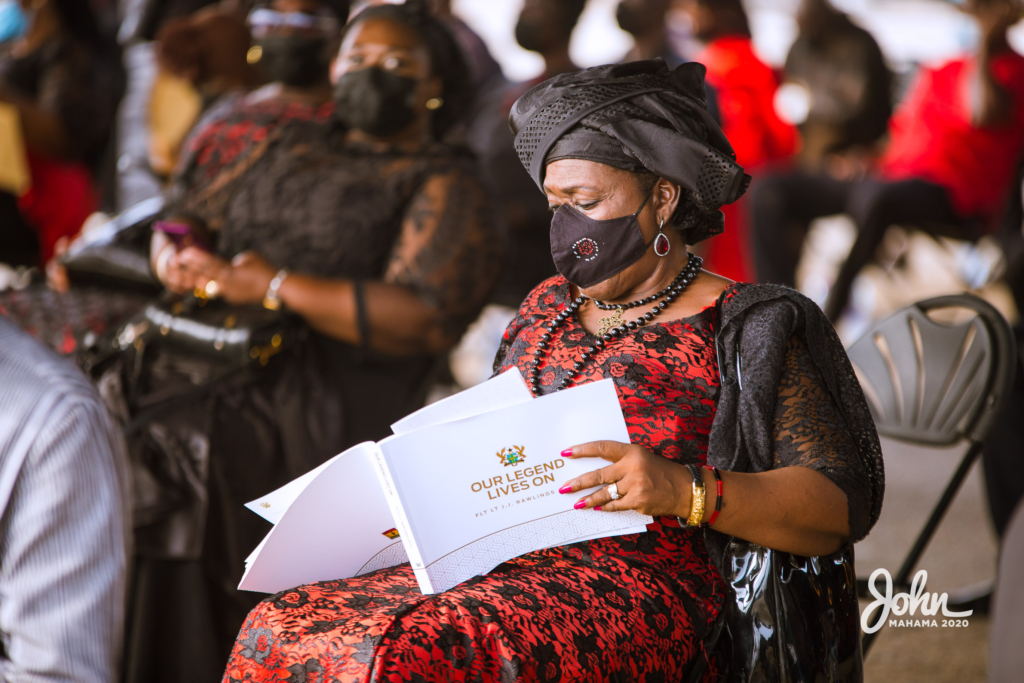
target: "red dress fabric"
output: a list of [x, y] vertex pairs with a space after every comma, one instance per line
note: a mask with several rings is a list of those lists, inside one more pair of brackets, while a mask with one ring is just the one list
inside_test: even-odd
[[[773, 71], [756, 56], [750, 37], [727, 36], [712, 41], [695, 59], [707, 67], [706, 81], [715, 88], [722, 120], [722, 129], [736, 153], [737, 162], [749, 173], [753, 174], [765, 164], [790, 157], [796, 150], [798, 141], [797, 129], [778, 118], [774, 108], [774, 97], [779, 83]], [[753, 281], [754, 275], [745, 214], [745, 201], [723, 207], [725, 232], [707, 241], [704, 268], [733, 280], [745, 282]]]
[[[680, 527], [675, 519], [657, 518], [647, 532], [537, 551], [510, 561], [441, 595], [422, 596], [408, 564], [355, 578], [303, 586], [268, 598], [252, 611], [241, 629], [224, 677], [225, 683], [259, 681], [405, 682], [410, 681], [679, 681], [700, 652], [700, 643], [724, 605], [725, 586], [708, 557], [701, 531]], [[704, 463], [719, 385], [714, 349], [715, 308], [687, 318], [640, 328], [606, 346], [581, 370], [577, 383], [613, 378], [633, 442], [680, 463]], [[516, 367], [525, 372], [545, 326], [569, 303], [569, 286], [558, 276], [534, 289], [507, 331], [495, 366], [500, 370]], [[553, 335], [550, 355], [542, 366], [542, 393], [552, 392], [594, 338], [572, 318]], [[714, 661], [707, 677], [717, 675]], [[576, 499], [567, 495], [567, 508]]]
[[83, 162], [61, 160], [44, 156], [28, 149], [27, 156], [32, 186], [18, 200], [18, 208], [28, 224], [35, 228], [40, 249], [40, 265], [44, 266], [53, 257], [55, 244], [61, 237], [73, 237], [79, 233], [85, 221], [97, 208], [92, 176], [87, 166]]
[[893, 181], [918, 177], [946, 188], [954, 209], [964, 217], [995, 218], [1003, 208], [1024, 150], [1024, 56], [1007, 51], [991, 59], [991, 73], [1013, 99], [1010, 120], [998, 125], [979, 127], [973, 125], [966, 81], [977, 64], [974, 57], [953, 60], [937, 68], [922, 69], [915, 85], [890, 121], [890, 141], [879, 165], [883, 176]]

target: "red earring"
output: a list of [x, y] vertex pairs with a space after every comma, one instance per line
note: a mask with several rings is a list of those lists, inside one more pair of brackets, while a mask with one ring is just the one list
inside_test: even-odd
[[659, 233], [656, 237], [653, 245], [655, 254], [660, 257], [664, 257], [669, 253], [671, 246], [670, 241], [663, 231], [664, 219], [662, 219], [659, 224]]

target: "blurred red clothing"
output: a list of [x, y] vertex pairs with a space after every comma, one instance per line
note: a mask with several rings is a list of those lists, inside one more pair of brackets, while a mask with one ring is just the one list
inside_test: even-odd
[[18, 200], [18, 207], [25, 221], [35, 230], [39, 244], [40, 266], [44, 266], [53, 256], [56, 242], [63, 237], [73, 237], [78, 233], [87, 217], [97, 209], [97, 201], [91, 172], [83, 162], [67, 161], [47, 157], [27, 148], [26, 152], [32, 185]]
[[879, 170], [884, 177], [894, 180], [917, 178], [937, 184], [946, 189], [954, 209], [965, 218], [980, 217], [993, 222], [1002, 211], [1024, 151], [1024, 57], [1008, 51], [991, 58], [991, 72], [1012, 98], [1011, 116], [1006, 123], [981, 128], [972, 123], [967, 80], [977, 65], [976, 57], [971, 56], [953, 60], [937, 68], [922, 68], [918, 79], [890, 121], [890, 142], [879, 164]]
[[[773, 107], [778, 81], [773, 71], [755, 55], [750, 37], [728, 36], [713, 40], [695, 59], [707, 67], [706, 82], [716, 89], [723, 130], [736, 153], [737, 161], [751, 175], [767, 163], [789, 157], [797, 150], [798, 136], [796, 128], [778, 118]], [[709, 270], [734, 280], [751, 282], [754, 274], [744, 213], [743, 199], [735, 204], [725, 206], [725, 233], [709, 240], [705, 261]]]

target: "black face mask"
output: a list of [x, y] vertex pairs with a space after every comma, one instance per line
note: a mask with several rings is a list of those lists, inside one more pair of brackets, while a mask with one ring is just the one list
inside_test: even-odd
[[320, 80], [326, 80], [329, 62], [327, 54], [328, 42], [326, 38], [316, 38], [287, 36], [268, 36], [256, 41], [262, 50], [259, 63], [265, 74], [272, 81], [281, 82], [288, 86], [301, 87], [309, 86]]
[[651, 196], [649, 192], [636, 213], [618, 218], [599, 220], [586, 216], [567, 204], [562, 204], [555, 213], [551, 223], [550, 235], [551, 253], [558, 271], [570, 282], [582, 288], [587, 288], [608, 279], [624, 270], [639, 260], [653, 241], [646, 244], [637, 218]]
[[346, 126], [380, 137], [386, 137], [397, 133], [411, 124], [415, 119], [415, 92], [418, 84], [415, 79], [397, 75], [377, 67], [370, 67], [345, 74], [339, 79], [334, 88], [335, 116]]

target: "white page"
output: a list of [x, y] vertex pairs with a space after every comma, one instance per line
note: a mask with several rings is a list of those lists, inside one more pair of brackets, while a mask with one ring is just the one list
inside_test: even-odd
[[392, 425], [392, 429], [395, 435], [400, 435], [438, 424], [451, 422], [533, 400], [533, 395], [518, 369], [512, 368], [494, 378], [420, 409]]
[[[415, 568], [423, 592], [443, 591], [512, 558], [533, 550], [583, 539], [628, 533], [651, 522], [652, 518], [631, 511], [610, 513], [591, 510], [572, 510], [573, 503], [588, 492], [566, 495], [557, 492], [564, 481], [609, 464], [597, 458], [564, 459], [559, 452], [573, 445], [601, 439], [630, 442], [613, 381], [605, 380], [576, 387], [497, 411], [388, 438], [381, 445], [425, 566]], [[505, 465], [498, 453], [516, 446], [526, 457], [516, 465]]]
[[268, 533], [261, 541], [253, 551], [248, 556], [245, 561], [245, 567], [247, 571], [249, 566], [260, 553], [262, 549], [266, 544], [269, 538], [270, 534]]
[[273, 524], [277, 523], [291, 505], [308, 485], [324, 470], [328, 467], [338, 458], [342, 457], [346, 453], [342, 453], [323, 463], [321, 465], [272, 492], [245, 504], [245, 507]]
[[408, 561], [401, 540], [386, 534], [396, 526], [374, 470], [376, 444], [367, 441], [348, 450], [328, 463], [293, 502], [268, 535], [249, 564], [239, 586], [243, 590], [274, 593], [299, 585], [324, 580], [347, 578]]

